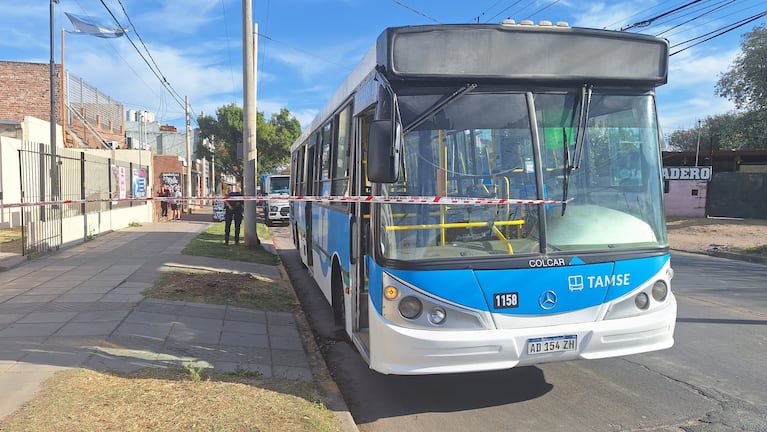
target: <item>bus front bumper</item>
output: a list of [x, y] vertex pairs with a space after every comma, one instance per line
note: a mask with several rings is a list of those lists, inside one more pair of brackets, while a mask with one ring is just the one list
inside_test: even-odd
[[[652, 313], [633, 317], [576, 324], [517, 329], [460, 331], [439, 331], [406, 328], [392, 325], [377, 314], [370, 315], [370, 368], [385, 374], [413, 375], [453, 373], [509, 369], [513, 367], [579, 359], [595, 359], [622, 356], [665, 349], [673, 347], [677, 305], [672, 293], [665, 307]], [[531, 339], [546, 338], [557, 338], [577, 336], [577, 349], [568, 351], [534, 354], [528, 354], [528, 344]]]

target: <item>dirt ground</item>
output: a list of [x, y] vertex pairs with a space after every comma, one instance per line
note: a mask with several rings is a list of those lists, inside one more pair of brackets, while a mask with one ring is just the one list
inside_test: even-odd
[[676, 218], [667, 220], [667, 225], [669, 236], [669, 243], [672, 249], [694, 252], [703, 252], [711, 250], [726, 251], [737, 251], [754, 247], [767, 245], [767, 220], [753, 219], [709, 218]]

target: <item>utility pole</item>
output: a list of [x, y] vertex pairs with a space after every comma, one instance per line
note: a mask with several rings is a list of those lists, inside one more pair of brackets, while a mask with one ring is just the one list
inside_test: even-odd
[[[189, 101], [188, 96], [185, 96], [186, 131], [186, 166], [186, 182], [185, 186], [187, 199], [192, 198], [192, 168], [191, 145], [191, 128], [190, 124]], [[187, 210], [191, 215], [191, 201], [187, 201]]]
[[[252, 23], [252, 0], [243, 0], [243, 90], [244, 94], [243, 121], [243, 195], [250, 197], [255, 196], [255, 191], [257, 167], [256, 128], [257, 123], [255, 74], [256, 66], [256, 44], [257, 25]], [[246, 246], [252, 246], [261, 245], [257, 233], [257, 222], [256, 201], [246, 200], [244, 204], [244, 238]]]
[[[58, 4], [60, 0], [51, 0], [50, 3], [50, 145], [51, 159], [50, 173], [51, 183], [51, 196], [54, 201], [58, 200], [59, 195], [58, 191], [59, 187], [59, 182], [58, 175], [59, 171], [58, 167], [56, 121], [55, 82], [56, 76], [55, 72], [54, 37], [54, 3]], [[63, 78], [63, 64], [62, 66], [62, 80]]]

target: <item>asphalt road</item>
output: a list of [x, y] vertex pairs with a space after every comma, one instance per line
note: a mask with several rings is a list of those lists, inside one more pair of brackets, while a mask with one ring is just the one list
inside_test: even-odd
[[364, 432], [457, 431], [683, 431], [693, 432], [767, 431], [767, 281], [767, 266], [694, 254], [676, 253], [671, 256], [675, 274], [673, 285], [679, 307], [675, 346], [669, 350], [614, 359], [558, 363], [486, 373], [426, 376], [387, 376], [371, 371], [351, 345], [335, 332], [329, 307], [299, 261], [287, 228], [275, 228], [277, 245], [329, 367], [360, 430]]

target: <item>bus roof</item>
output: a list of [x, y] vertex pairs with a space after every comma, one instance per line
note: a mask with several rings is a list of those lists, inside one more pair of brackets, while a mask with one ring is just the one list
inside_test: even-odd
[[319, 127], [379, 68], [390, 81], [408, 80], [417, 81], [457, 80], [466, 81], [502, 81], [515, 83], [560, 84], [621, 84], [649, 88], [667, 83], [669, 45], [665, 39], [643, 34], [563, 26], [511, 24], [448, 24], [393, 27], [385, 29], [330, 100], [292, 146], [297, 146]]

